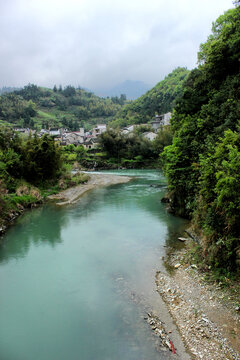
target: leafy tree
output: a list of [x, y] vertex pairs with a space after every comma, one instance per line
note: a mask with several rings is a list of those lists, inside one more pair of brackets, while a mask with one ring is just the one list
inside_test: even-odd
[[75, 95], [76, 93], [76, 91], [74, 87], [70, 85], [69, 85], [65, 87], [63, 91], [63, 95], [67, 97], [71, 97]]
[[157, 136], [154, 140], [153, 143], [153, 147], [156, 154], [161, 154], [166, 146], [170, 146], [168, 145], [172, 144], [173, 134], [170, 126], [164, 126], [163, 128], [158, 130]]
[[12, 178], [23, 178], [32, 183], [37, 183], [56, 178], [60, 172], [62, 164], [61, 151], [52, 138], [45, 135], [40, 138], [36, 136], [30, 136], [26, 139], [20, 138], [20, 136], [11, 130], [2, 129], [0, 132], [0, 178], [4, 179], [7, 184]]
[[238, 7], [231, 9], [219, 17], [213, 25], [212, 32], [206, 43], [201, 45], [198, 57], [200, 65], [190, 73], [183, 87], [182, 95], [177, 101], [171, 120], [172, 128], [174, 132], [173, 143], [165, 148], [162, 156], [165, 172], [168, 177], [172, 208], [176, 213], [193, 218], [195, 223], [201, 227], [206, 240], [203, 244], [203, 253], [207, 262], [217, 267], [223, 267], [231, 271], [235, 264], [236, 249], [239, 243], [239, 191], [238, 187], [239, 155], [239, 142], [240, 80], [240, 10]]
[[139, 160], [141, 156], [141, 161], [157, 158], [155, 154], [154, 155], [153, 147], [151, 142], [140, 135], [136, 133], [124, 134], [118, 129], [109, 129], [105, 132], [99, 136], [99, 142], [101, 150], [106, 153], [107, 158], [111, 159], [115, 159], [115, 162], [119, 164], [125, 159], [130, 160], [134, 163], [134, 159]]
[[208, 236], [205, 240], [204, 245], [204, 253], [207, 254], [207, 260], [212, 264], [219, 267], [223, 259], [229, 270], [235, 269], [235, 251], [239, 244], [240, 220], [240, 183], [239, 179], [240, 157], [240, 137], [239, 133], [228, 129], [215, 148], [212, 147], [211, 152], [207, 157], [202, 157], [200, 162], [201, 166], [199, 198], [197, 203], [196, 216], [199, 222]]
[[41, 90], [37, 85], [31, 84], [26, 85], [23, 89], [15, 91], [14, 93], [18, 95], [20, 95], [26, 100], [34, 100], [34, 101], [39, 99], [41, 95]]
[[120, 126], [123, 127], [132, 124], [138, 124], [145, 123], [149, 121], [154, 117], [156, 113], [161, 114], [166, 113], [172, 110], [176, 100], [182, 93], [182, 86], [187, 77], [189, 71], [185, 68], [181, 68], [179, 67], [167, 76], [152, 89], [145, 94], [136, 100], [124, 106], [116, 115], [114, 120], [110, 125], [116, 127]]
[[56, 144], [53, 138], [46, 135], [42, 136], [44, 137], [38, 138], [37, 136], [29, 137], [23, 146], [22, 151], [22, 156], [24, 164], [24, 176], [29, 182], [36, 183], [41, 182], [47, 180], [56, 178], [60, 170], [62, 165], [61, 152], [60, 148]]

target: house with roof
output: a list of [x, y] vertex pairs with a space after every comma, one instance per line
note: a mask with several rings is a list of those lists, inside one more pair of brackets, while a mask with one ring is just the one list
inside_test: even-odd
[[171, 112], [168, 112], [168, 113], [160, 115], [155, 115], [154, 119], [150, 122], [153, 129], [156, 133], [162, 126], [170, 125]]
[[85, 139], [84, 137], [84, 133], [81, 132], [81, 131], [78, 131], [74, 132], [70, 132], [63, 134], [62, 139], [62, 141], [66, 143], [66, 145], [72, 144], [77, 146], [78, 145], [83, 144]]
[[98, 147], [98, 142], [97, 138], [92, 137], [94, 136], [89, 136], [91, 137], [86, 138], [83, 144], [81, 144], [85, 147], [84, 148], [88, 150], [95, 149]]
[[93, 136], [96, 137], [100, 135], [107, 130], [107, 125], [105, 124], [97, 124], [95, 128], [93, 128], [92, 133]]
[[49, 135], [55, 137], [61, 137], [61, 132], [59, 128], [50, 128], [49, 131]]

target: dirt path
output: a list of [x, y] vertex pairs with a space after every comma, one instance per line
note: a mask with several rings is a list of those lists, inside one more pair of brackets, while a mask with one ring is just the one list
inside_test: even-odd
[[116, 184], [125, 183], [131, 180], [132, 178], [127, 176], [123, 176], [108, 174], [90, 174], [90, 178], [88, 182], [86, 184], [82, 184], [65, 190], [55, 195], [50, 195], [48, 198], [52, 200], [60, 200], [56, 204], [60, 206], [75, 203], [82, 195], [88, 191], [98, 187], [105, 186], [113, 185]]
[[156, 280], [157, 290], [167, 305], [170, 313], [175, 321], [178, 328], [187, 347], [193, 355], [193, 359], [216, 360], [240, 360], [240, 315], [234, 308], [230, 308], [221, 301], [224, 296], [222, 291], [215, 286], [206, 284], [202, 279], [202, 275], [194, 264], [181, 265], [181, 260], [185, 251], [174, 254], [170, 257], [170, 263], [175, 269], [172, 275], [160, 271], [156, 273]]

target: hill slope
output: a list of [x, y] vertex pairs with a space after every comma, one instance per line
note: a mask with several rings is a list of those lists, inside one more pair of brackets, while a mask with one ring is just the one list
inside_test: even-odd
[[22, 89], [9, 93], [3, 94], [0, 98], [0, 123], [10, 124], [16, 126], [35, 128], [45, 128], [59, 126], [64, 126], [70, 129], [75, 130], [82, 126], [86, 128], [100, 122], [106, 123], [112, 120], [114, 116], [120, 109], [124, 102], [122, 98], [103, 99], [97, 96], [92, 93], [82, 89], [76, 89], [71, 86], [67, 86], [64, 90], [60, 87], [58, 90], [55, 86], [53, 90], [45, 88], [41, 88], [33, 84], [29, 84]]
[[113, 127], [120, 126], [125, 126], [131, 124], [136, 124], [145, 123], [149, 121], [156, 113], [160, 114], [165, 113], [172, 111], [176, 98], [182, 94], [182, 87], [185, 80], [189, 72], [186, 68], [181, 68], [179, 67], [171, 72], [165, 79], [161, 81], [153, 88], [136, 100], [125, 106], [117, 113], [114, 120], [111, 124]]

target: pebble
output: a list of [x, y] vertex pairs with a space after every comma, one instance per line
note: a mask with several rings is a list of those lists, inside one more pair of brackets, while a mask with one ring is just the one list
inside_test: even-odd
[[191, 268], [197, 269], [197, 266], [195, 264], [191, 264]]
[[181, 266], [180, 262], [179, 264], [178, 262], [174, 267], [177, 269]]
[[[156, 276], [156, 283], [158, 291], [169, 307], [170, 313], [173, 317], [177, 325], [181, 330], [181, 334], [192, 354], [195, 354], [197, 359], [212, 360], [240, 360], [240, 355], [234, 350], [223, 336], [222, 337], [221, 331], [213, 322], [209, 320], [207, 315], [201, 311], [201, 308], [199, 302], [200, 299], [194, 299], [194, 286], [190, 288], [186, 294], [182, 292], [182, 288], [173, 280], [175, 279], [160, 272]], [[206, 302], [209, 298], [213, 301], [213, 293], [211, 296], [207, 296], [206, 287], [202, 285], [201, 301], [204, 297]], [[182, 300], [180, 304], [173, 301], [177, 298]], [[240, 311], [240, 306], [236, 306], [234, 311]], [[197, 267], [194, 263], [191, 267], [197, 269]], [[181, 270], [183, 273], [183, 268], [180, 268], [179, 273], [181, 276]], [[200, 286], [196, 281], [196, 286]], [[211, 302], [211, 306], [216, 305]]]
[[167, 348], [174, 353], [175, 353], [175, 350], [173, 345], [170, 339], [168, 334], [169, 334], [173, 331], [166, 331], [163, 325], [163, 322], [155, 315], [151, 313], [147, 313], [148, 317], [147, 321], [149, 325], [150, 325], [154, 334], [158, 336], [159, 338], [160, 343], [155, 343], [157, 351], [160, 351], [164, 349], [162, 348]]

